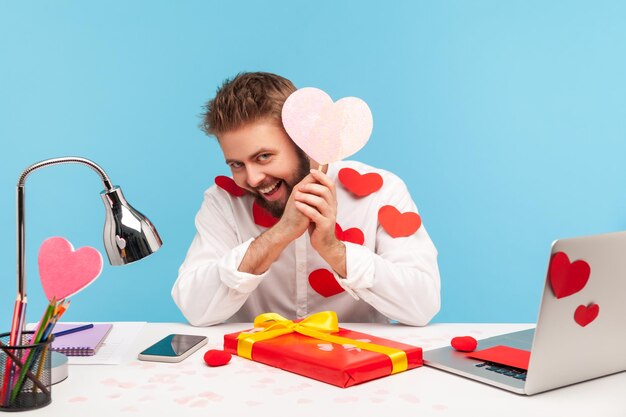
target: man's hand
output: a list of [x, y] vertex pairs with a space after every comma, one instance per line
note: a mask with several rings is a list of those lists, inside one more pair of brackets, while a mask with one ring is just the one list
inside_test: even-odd
[[313, 169], [305, 179], [311, 178], [315, 181], [301, 182], [294, 190], [291, 196], [295, 198], [295, 208], [310, 221], [308, 228], [310, 236], [311, 245], [329, 264], [340, 276], [346, 277], [345, 254], [345, 245], [336, 238], [335, 231], [337, 209], [336, 192], [335, 185], [331, 179], [319, 170]]

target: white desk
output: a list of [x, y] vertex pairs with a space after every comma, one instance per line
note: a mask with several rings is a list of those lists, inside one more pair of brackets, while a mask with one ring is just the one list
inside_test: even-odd
[[[24, 413], [28, 415], [63, 416], [215, 416], [336, 416], [347, 415], [351, 417], [372, 416], [528, 416], [607, 417], [626, 416], [626, 372], [528, 397], [518, 395], [431, 368], [423, 367], [392, 376], [343, 389], [235, 356], [228, 365], [216, 368], [205, 366], [202, 355], [209, 349], [222, 349], [224, 334], [251, 328], [245, 324], [231, 324], [198, 329], [187, 324], [147, 324], [122, 365], [70, 365], [68, 379], [52, 387], [52, 404], [41, 409]], [[341, 323], [343, 327], [420, 346], [426, 350], [447, 345], [453, 336], [470, 335], [479, 338], [532, 327], [524, 324], [436, 324], [420, 328], [403, 326]], [[169, 333], [189, 333], [209, 336], [209, 344], [179, 364], [172, 364], [137, 361], [136, 353]]]

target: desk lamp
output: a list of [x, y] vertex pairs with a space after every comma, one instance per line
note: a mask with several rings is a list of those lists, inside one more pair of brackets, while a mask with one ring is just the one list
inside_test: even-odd
[[[25, 280], [25, 181], [29, 174], [38, 169], [54, 165], [73, 163], [84, 165], [94, 170], [100, 177], [105, 187], [101, 194], [105, 207], [104, 245], [110, 264], [115, 266], [127, 264], [143, 258], [157, 251], [162, 246], [162, 241], [152, 223], [142, 214], [129, 205], [119, 187], [113, 186], [108, 176], [101, 167], [92, 161], [79, 157], [62, 157], [49, 159], [35, 163], [24, 170], [20, 176], [17, 185], [17, 218], [17, 303], [26, 304]], [[58, 382], [67, 376], [66, 364], [63, 371], [63, 363], [67, 364], [67, 358], [57, 357], [56, 362], [60, 364], [59, 375], [55, 378], [53, 365], [53, 383]]]

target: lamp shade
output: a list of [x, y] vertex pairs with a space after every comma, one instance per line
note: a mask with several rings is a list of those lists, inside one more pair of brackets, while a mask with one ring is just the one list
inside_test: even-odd
[[104, 245], [110, 264], [115, 266], [128, 264], [143, 258], [157, 251], [162, 245], [162, 240], [151, 222], [141, 213], [133, 208], [126, 200], [121, 190], [117, 185], [108, 190], [102, 191], [101, 194], [105, 207]]

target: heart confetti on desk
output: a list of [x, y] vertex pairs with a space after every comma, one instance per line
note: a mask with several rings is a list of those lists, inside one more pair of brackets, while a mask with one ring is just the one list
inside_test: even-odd
[[563, 252], [556, 252], [552, 257], [550, 261], [548, 274], [551, 287], [557, 299], [563, 298], [574, 294], [582, 290], [585, 286], [590, 276], [591, 270], [589, 264], [583, 260], [577, 260], [571, 264], [568, 256]]
[[103, 260], [99, 251], [94, 248], [85, 246], [75, 250], [70, 242], [62, 237], [52, 237], [45, 240], [40, 247], [38, 257], [39, 275], [46, 296], [50, 301], [54, 298], [62, 300], [75, 294], [87, 287], [100, 275], [103, 265]]

